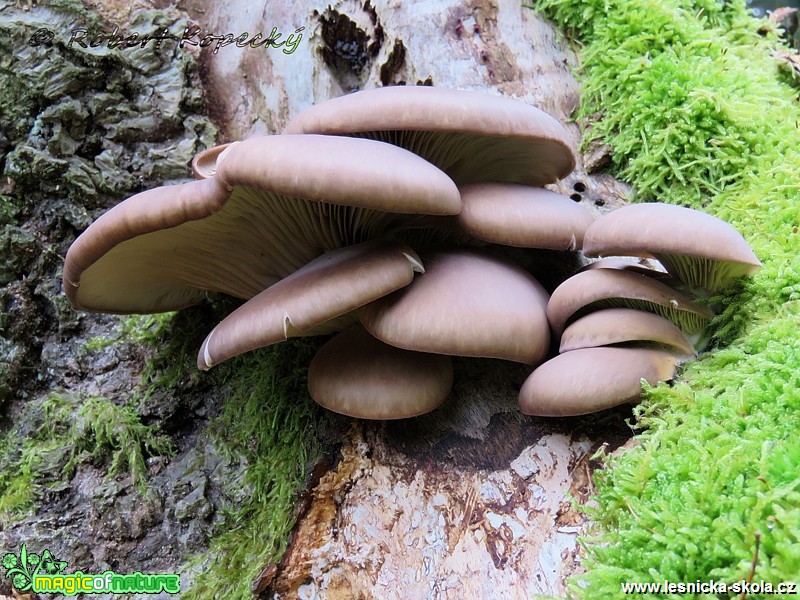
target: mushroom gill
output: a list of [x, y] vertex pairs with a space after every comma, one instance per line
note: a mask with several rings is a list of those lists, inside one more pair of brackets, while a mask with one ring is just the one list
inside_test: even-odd
[[96, 220], [71, 246], [65, 259], [64, 286], [69, 301], [77, 308], [101, 312], [144, 313], [173, 310], [201, 302], [207, 291], [221, 292], [247, 300], [327, 251], [376, 238], [399, 221], [420, 214], [451, 215], [460, 212], [460, 197], [453, 181], [433, 166], [405, 150], [370, 140], [316, 136], [266, 136], [252, 138], [231, 146], [217, 156], [212, 177], [193, 182], [146, 191], [120, 203]]

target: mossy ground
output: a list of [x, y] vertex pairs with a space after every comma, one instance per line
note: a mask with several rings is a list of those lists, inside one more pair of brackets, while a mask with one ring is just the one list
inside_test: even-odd
[[582, 598], [622, 598], [622, 582], [741, 581], [749, 578], [759, 541], [754, 581], [800, 581], [800, 354], [798, 327], [800, 323], [800, 107], [797, 96], [772, 55], [778, 42], [770, 24], [750, 18], [743, 1], [618, 0], [543, 0], [534, 7], [553, 19], [577, 45], [583, 94], [580, 118], [590, 139], [600, 139], [612, 147], [616, 175], [634, 185], [636, 200], [656, 200], [702, 209], [729, 221], [743, 233], [765, 266], [754, 278], [712, 299], [719, 312], [712, 324], [713, 348], [683, 370], [676, 385], [652, 388], [637, 412], [641, 445], [613, 460], [598, 481], [597, 509], [591, 512], [596, 528], [586, 543], [588, 572], [571, 580], [571, 593]]

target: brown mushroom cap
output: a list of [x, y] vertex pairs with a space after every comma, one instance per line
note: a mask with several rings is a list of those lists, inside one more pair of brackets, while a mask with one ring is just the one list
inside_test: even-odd
[[339, 334], [324, 345], [311, 362], [308, 373], [308, 387], [312, 398], [325, 408], [351, 417], [386, 420], [413, 417], [429, 412], [441, 404], [449, 393], [454, 379], [451, 357], [403, 350], [383, 343], [371, 336], [362, 327], [354, 327]]
[[374, 336], [391, 345], [416, 351], [465, 356], [499, 358], [535, 365], [545, 357], [549, 347], [549, 329], [544, 310], [547, 302], [547, 294], [538, 282], [524, 270], [487, 254], [476, 251], [461, 250], [435, 253], [423, 258], [427, 273], [420, 276], [408, 287], [369, 304], [359, 310], [359, 319]]
[[407, 148], [440, 167], [459, 184], [482, 181], [502, 181], [540, 186], [564, 177], [574, 169], [576, 161], [569, 134], [558, 121], [537, 108], [510, 98], [477, 92], [420, 86], [396, 86], [361, 91], [324, 102], [307, 109], [289, 122], [283, 133], [317, 133], [369, 137]]
[[214, 176], [217, 168], [217, 163], [222, 161], [227, 150], [239, 142], [234, 142], [213, 147], [200, 152], [194, 156], [191, 165], [193, 173], [196, 179], [206, 179]]
[[410, 283], [415, 273], [423, 270], [418, 257], [410, 248], [395, 243], [374, 241], [340, 249], [324, 254], [289, 276], [263, 291], [231, 313], [211, 331], [201, 346], [197, 362], [199, 368], [205, 370], [236, 355], [298, 336], [321, 334], [339, 330], [355, 321], [330, 323], [335, 319]]
[[650, 277], [629, 272], [612, 269], [596, 269], [578, 273], [568, 279], [554, 290], [547, 307], [547, 316], [555, 333], [560, 334], [569, 322], [582, 316], [590, 311], [602, 308], [634, 308], [656, 313], [669, 319], [689, 333], [701, 333], [713, 315], [712, 311], [695, 303], [687, 296]]
[[251, 138], [227, 148], [223, 160], [217, 159], [214, 178], [146, 191], [115, 206], [90, 226], [69, 249], [64, 268], [64, 286], [68, 299], [76, 308], [103, 312], [142, 313], [175, 310], [201, 301], [209, 290], [248, 299], [326, 251], [372, 239], [391, 226], [399, 213], [457, 214], [461, 208], [457, 187], [446, 175], [422, 159], [402, 149], [367, 140], [326, 136], [266, 136]]
[[564, 330], [561, 339], [559, 352], [565, 352], [585, 348], [633, 342], [649, 342], [663, 346], [682, 356], [694, 356], [694, 350], [691, 343], [673, 323], [664, 317], [648, 312], [625, 308], [613, 308], [593, 312], [576, 320]]
[[729, 224], [709, 214], [679, 206], [656, 203], [643, 203], [625, 206], [600, 217], [587, 230], [584, 243], [584, 253], [588, 256], [627, 255], [657, 258], [670, 273], [688, 285], [714, 291], [721, 289], [737, 278], [753, 275], [762, 265], [739, 232]]
[[543, 189], [512, 184], [484, 183], [461, 186], [462, 210], [457, 216], [453, 217], [460, 229], [481, 240], [508, 246], [566, 251], [575, 251], [582, 246], [584, 232], [593, 220], [592, 215], [584, 208], [563, 195]]
[[574, 350], [557, 356], [535, 369], [522, 386], [519, 396], [520, 409], [526, 415], [554, 417], [583, 415], [625, 403], [638, 401], [641, 395], [641, 380], [645, 379], [650, 385], [671, 379], [674, 374], [677, 357], [669, 352], [651, 349], [605, 347]]

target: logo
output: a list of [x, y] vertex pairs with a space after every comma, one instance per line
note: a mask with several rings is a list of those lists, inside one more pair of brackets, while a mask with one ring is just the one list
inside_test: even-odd
[[176, 574], [143, 574], [139, 572], [131, 574], [118, 574], [112, 571], [106, 571], [101, 574], [85, 574], [79, 570], [70, 574], [62, 573], [67, 567], [67, 563], [56, 559], [49, 550], [44, 550], [41, 555], [28, 552], [26, 545], [22, 545], [19, 555], [12, 553], [5, 553], [2, 557], [2, 566], [5, 570], [5, 577], [10, 579], [13, 586], [18, 592], [59, 593], [65, 596], [76, 596], [80, 594], [157, 594], [163, 592], [174, 594], [180, 593], [180, 576]]

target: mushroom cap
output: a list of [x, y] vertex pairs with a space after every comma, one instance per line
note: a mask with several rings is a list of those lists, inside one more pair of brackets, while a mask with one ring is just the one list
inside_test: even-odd
[[452, 360], [447, 356], [421, 353], [400, 349], [380, 342], [360, 327], [353, 327], [335, 336], [320, 349], [310, 364], [308, 372], [308, 386], [311, 397], [323, 407], [338, 413], [357, 418], [386, 420], [413, 417], [429, 412], [441, 404], [449, 394], [453, 381]]
[[362, 307], [358, 317], [370, 333], [388, 344], [410, 350], [464, 356], [500, 358], [534, 365], [544, 359], [549, 347], [549, 330], [545, 312], [547, 293], [533, 277], [521, 268], [484, 253], [471, 250], [436, 252], [423, 258], [427, 273], [420, 276], [408, 287]]
[[459, 188], [462, 200], [462, 211], [454, 219], [460, 228], [479, 240], [515, 247], [546, 249], [564, 251], [575, 251], [582, 246], [584, 232], [594, 219], [586, 209], [563, 195], [543, 189], [512, 184], [492, 183], [465, 185]]
[[326, 253], [257, 295], [231, 313], [212, 330], [204, 341], [198, 354], [197, 364], [200, 369], [206, 370], [221, 362], [239, 354], [301, 335], [315, 335], [343, 329], [343, 323], [330, 323], [363, 305], [409, 284], [416, 273], [423, 271], [419, 258], [410, 248], [391, 242], [372, 241]]
[[223, 160], [227, 150], [239, 142], [233, 142], [216, 146], [202, 151], [195, 155], [191, 163], [192, 171], [196, 179], [206, 179], [214, 176], [217, 168], [217, 163]]
[[664, 317], [644, 311], [626, 308], [613, 308], [593, 312], [576, 320], [563, 331], [559, 351], [564, 352], [585, 348], [633, 342], [650, 342], [669, 348], [669, 350], [682, 356], [691, 356], [695, 354], [691, 343], [673, 323]]
[[151, 190], [135, 195], [102, 215], [74, 242], [67, 254], [64, 270], [64, 287], [68, 298], [75, 308], [104, 312], [143, 313], [174, 310], [200, 302], [210, 290], [248, 299], [328, 250], [369, 240], [391, 226], [397, 213], [451, 215], [460, 211], [460, 196], [454, 183], [443, 173], [411, 152], [369, 140], [323, 136], [262, 136], [234, 144], [217, 157], [213, 178]]
[[521, 388], [519, 396], [520, 409], [526, 415], [556, 417], [588, 414], [639, 399], [642, 391], [641, 384], [643, 378], [651, 385], [673, 378], [677, 359], [675, 355], [661, 350], [634, 348], [601, 347], [580, 349], [561, 354], [543, 364], [533, 371]]
[[616, 308], [625, 307], [654, 312], [669, 319], [689, 333], [700, 333], [714, 315], [712, 311], [693, 302], [687, 295], [677, 291], [653, 278], [635, 273], [613, 269], [595, 269], [578, 273], [565, 281], [554, 290], [547, 307], [547, 315], [554, 332], [560, 335], [569, 322], [582, 316], [588, 312], [602, 308]]
[[657, 258], [670, 273], [688, 285], [715, 291], [724, 287], [737, 278], [754, 274], [762, 265], [740, 233], [729, 224], [711, 215], [685, 207], [658, 203], [643, 203], [625, 206], [600, 217], [587, 230], [584, 242], [584, 253], [588, 256], [627, 255]]
[[564, 177], [574, 169], [576, 160], [569, 134], [557, 120], [537, 108], [511, 98], [478, 92], [419, 86], [396, 86], [361, 91], [318, 104], [302, 112], [286, 126], [284, 133], [316, 133], [370, 137], [407, 148], [440, 167], [458, 183], [485, 181], [502, 181], [540, 186]]

